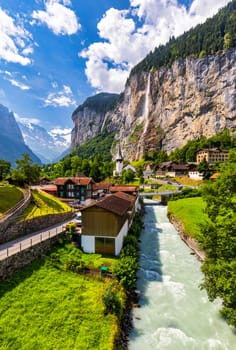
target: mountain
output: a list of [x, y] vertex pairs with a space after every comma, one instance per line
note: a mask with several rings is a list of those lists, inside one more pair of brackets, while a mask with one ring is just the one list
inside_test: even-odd
[[11, 162], [13, 167], [15, 163], [15, 160], [21, 158], [23, 153], [27, 153], [31, 156], [32, 161], [38, 164], [42, 164], [40, 160], [24, 142], [20, 129], [15, 119], [13, 112], [10, 112], [7, 107], [0, 104], [0, 158]]
[[108, 111], [112, 111], [116, 104], [119, 95], [117, 94], [101, 93], [94, 96], [90, 97], [81, 105], [76, 108], [72, 115], [72, 119], [74, 123], [74, 127], [72, 131], [71, 140], [71, 150], [73, 150], [76, 146], [80, 146], [85, 142], [102, 132], [106, 123], [106, 118]]
[[70, 141], [65, 140], [67, 139], [64, 137], [69, 135], [62, 135], [56, 132], [50, 132], [52, 133], [47, 132], [44, 128], [38, 125], [29, 122], [25, 123], [17, 121], [20, 128], [25, 142], [41, 160], [43, 163], [47, 163], [54, 162], [54, 160], [61, 158], [70, 145]]
[[[120, 143], [125, 158], [132, 160], [140, 159], [145, 153], [151, 153], [162, 149], [169, 153], [177, 148], [181, 148], [190, 140], [197, 139], [201, 136], [210, 137], [223, 130], [236, 128], [236, 1], [234, 0], [212, 18], [176, 39], [171, 38], [167, 45], [158, 47], [133, 69], [127, 81], [124, 92], [111, 104], [109, 109], [102, 112], [93, 104], [86, 103], [78, 107], [72, 116], [74, 127], [72, 134], [72, 149], [105, 130], [109, 133], [115, 132], [115, 141]], [[112, 153], [115, 148], [113, 143]]]

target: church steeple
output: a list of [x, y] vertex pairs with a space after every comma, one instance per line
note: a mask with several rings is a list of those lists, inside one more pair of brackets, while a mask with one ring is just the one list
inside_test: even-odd
[[122, 172], [123, 166], [123, 158], [120, 145], [119, 143], [117, 154], [116, 157], [116, 167], [115, 172], [116, 176], [120, 176]]

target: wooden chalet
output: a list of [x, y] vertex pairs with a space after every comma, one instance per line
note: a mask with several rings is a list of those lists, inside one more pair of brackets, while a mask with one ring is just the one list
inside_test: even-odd
[[168, 162], [164, 162], [160, 164], [156, 172], [156, 176], [168, 176], [172, 177], [183, 176], [188, 175], [189, 171], [197, 170], [196, 169], [196, 164], [192, 163], [186, 163]]
[[119, 255], [123, 244], [123, 239], [127, 234], [131, 224], [135, 199], [128, 195], [122, 194], [108, 195], [103, 199], [91, 205], [81, 209], [83, 226], [82, 228], [81, 241], [81, 246], [85, 253], [99, 253], [104, 254]]
[[59, 198], [66, 199], [74, 199], [78, 200], [82, 202], [86, 200], [92, 198], [92, 187], [95, 182], [94, 181], [91, 177], [72, 177], [68, 178], [64, 177], [66, 178], [57, 178], [54, 183], [57, 187], [57, 195]]

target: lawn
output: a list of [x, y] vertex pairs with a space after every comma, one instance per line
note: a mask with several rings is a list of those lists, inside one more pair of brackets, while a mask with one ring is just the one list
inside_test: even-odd
[[205, 204], [201, 197], [196, 197], [192, 198], [186, 198], [168, 202], [168, 211], [172, 214], [183, 223], [186, 232], [190, 235], [197, 240], [201, 235], [200, 228], [200, 224], [204, 222], [207, 218], [207, 216], [204, 212]]
[[[51, 349], [56, 350], [108, 350], [113, 349], [113, 342], [118, 328], [116, 316], [109, 314], [104, 316], [104, 307], [102, 301], [102, 296], [110, 281], [97, 277], [88, 277], [56, 267], [46, 258], [42, 258], [29, 265], [1, 284], [0, 297], [0, 350], [10, 350], [47, 350]], [[54, 253], [60, 254], [62, 261], [76, 248], [72, 248], [64, 247], [54, 249]]]
[[5, 212], [17, 204], [17, 202], [21, 200], [23, 197], [23, 193], [21, 189], [15, 186], [7, 184], [1, 183], [0, 184], [0, 216]]
[[32, 194], [33, 200], [31, 204], [27, 207], [23, 213], [23, 217], [24, 219], [28, 219], [39, 216], [61, 213], [72, 210], [71, 207], [61, 201], [55, 197], [44, 192], [39, 190], [31, 190]]

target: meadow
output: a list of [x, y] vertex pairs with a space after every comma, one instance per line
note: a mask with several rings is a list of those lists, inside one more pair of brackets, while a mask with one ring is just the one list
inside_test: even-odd
[[[114, 259], [105, 259], [98, 255], [87, 255], [80, 252], [70, 244], [55, 247], [50, 255], [39, 259], [18, 272], [7, 280], [1, 283], [0, 298], [0, 350], [7, 350], [50, 350], [84, 350], [88, 349], [99, 350], [112, 350], [115, 338], [118, 331], [118, 320], [114, 314], [104, 314], [104, 306], [101, 298], [111, 281], [100, 276], [83, 275], [70, 271], [65, 268], [67, 260], [78, 255], [83, 259], [86, 264], [98, 267], [104, 264], [111, 265]], [[60, 257], [60, 266], [53, 264], [51, 258], [56, 255]]]
[[45, 215], [61, 213], [73, 210], [70, 206], [65, 203], [64, 203], [55, 197], [44, 192], [39, 190], [31, 190], [32, 196], [32, 200], [28, 207], [27, 207], [23, 213], [22, 218], [25, 219], [30, 219], [36, 217]]
[[23, 197], [23, 193], [21, 189], [15, 186], [6, 184], [4, 183], [0, 183], [0, 216], [5, 212], [17, 204], [17, 202], [21, 200]]
[[193, 198], [186, 198], [168, 202], [168, 209], [169, 213], [173, 215], [183, 223], [185, 231], [191, 236], [197, 240], [201, 238], [201, 232], [200, 228], [201, 224], [205, 222], [207, 218], [207, 214], [204, 211], [205, 207], [205, 203], [201, 197], [195, 197]]

